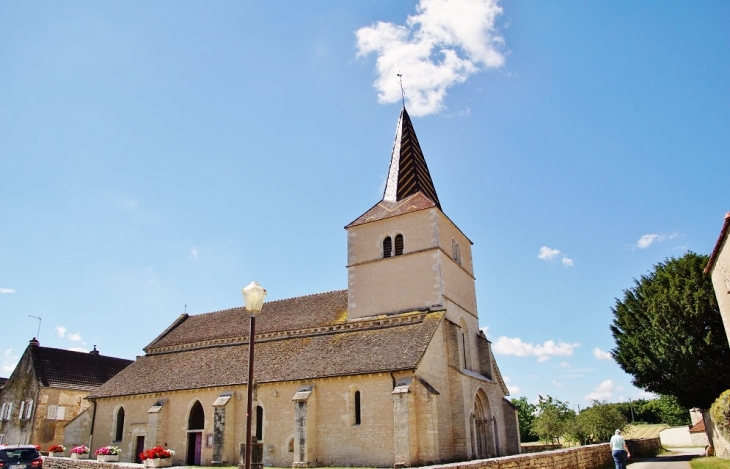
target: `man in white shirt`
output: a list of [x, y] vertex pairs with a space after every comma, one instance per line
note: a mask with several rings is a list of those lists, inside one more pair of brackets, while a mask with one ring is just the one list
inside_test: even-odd
[[620, 429], [617, 429], [615, 433], [611, 438], [610, 443], [613, 458], [615, 462], [615, 469], [626, 469], [626, 462], [627, 458], [630, 458], [630, 453], [623, 437]]

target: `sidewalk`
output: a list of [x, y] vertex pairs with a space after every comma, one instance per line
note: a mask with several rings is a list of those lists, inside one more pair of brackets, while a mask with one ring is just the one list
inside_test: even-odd
[[694, 458], [704, 454], [704, 448], [671, 448], [672, 453], [651, 458], [644, 458], [633, 460], [630, 459], [628, 467], [631, 469], [690, 469], [689, 461]]

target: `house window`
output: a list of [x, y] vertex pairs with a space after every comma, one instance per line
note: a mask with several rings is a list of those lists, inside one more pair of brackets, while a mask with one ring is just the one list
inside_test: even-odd
[[3, 420], [9, 420], [12, 412], [12, 408], [13, 404], [11, 403], [7, 403], [5, 406], [5, 408], [3, 416]]
[[0, 421], [3, 420], [5, 420], [5, 413], [6, 405], [4, 402], [1, 407], [0, 405]]
[[359, 390], [354, 393], [354, 425], [361, 425], [361, 394]]
[[32, 415], [32, 411], [34, 402], [33, 400], [30, 400], [27, 405], [26, 408], [26, 412], [25, 417], [26, 419], [30, 419]]
[[120, 407], [117, 412], [116, 419], [115, 436], [114, 441], [122, 441], [123, 437], [123, 433], [125, 416], [125, 412], [123, 407]]
[[384, 258], [388, 258], [392, 256], [392, 240], [390, 236], [386, 236], [384, 240], [383, 241], [383, 256]]
[[256, 406], [256, 427], [255, 436], [258, 441], [263, 441], [263, 428], [264, 412], [262, 406]]
[[64, 420], [65, 414], [65, 407], [61, 406], [53, 405], [49, 405], [47, 412], [46, 419], [51, 420]]
[[399, 234], [395, 236], [395, 254], [396, 256], [401, 255], [403, 254], [404, 244], [403, 234]]
[[4, 439], [5, 435], [4, 434], [0, 434], [0, 444], [4, 444]]
[[26, 405], [25, 401], [21, 401], [19, 411], [19, 419], [24, 419], [24, 418], [25, 412], [24, 414], [25, 409], [25, 405]]
[[294, 438], [290, 438], [287, 445], [289, 454], [294, 452]]

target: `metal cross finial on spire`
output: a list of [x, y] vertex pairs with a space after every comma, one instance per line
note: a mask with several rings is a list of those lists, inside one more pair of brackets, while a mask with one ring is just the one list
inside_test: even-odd
[[397, 75], [399, 78], [399, 83], [401, 88], [402, 94], [402, 100], [403, 108], [405, 108], [404, 91], [403, 85], [402, 82], [402, 73], [399, 72]]

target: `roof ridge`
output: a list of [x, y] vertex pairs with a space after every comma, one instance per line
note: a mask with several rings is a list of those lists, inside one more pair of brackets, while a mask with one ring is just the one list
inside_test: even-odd
[[[341, 289], [339, 290], [334, 290], [323, 292], [310, 294], [287, 298], [284, 298], [267, 302], [264, 302], [264, 305], [299, 299], [336, 293], [346, 292], [348, 289]], [[196, 317], [230, 311], [238, 309], [245, 308], [244, 304], [239, 306], [206, 312], [187, 316], [191, 317]]]

